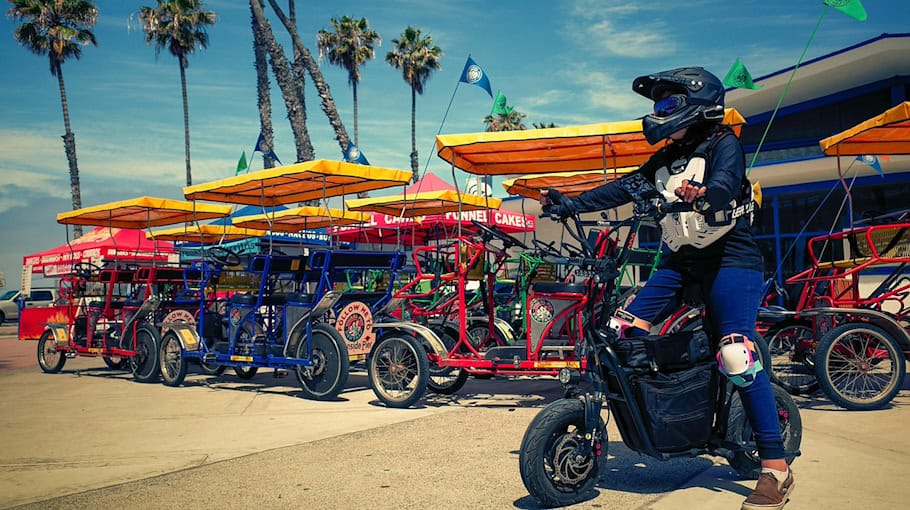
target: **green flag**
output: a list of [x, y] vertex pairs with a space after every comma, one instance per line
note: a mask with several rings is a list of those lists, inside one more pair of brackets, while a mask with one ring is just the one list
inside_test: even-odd
[[867, 13], [860, 0], [825, 0], [824, 3], [830, 6], [848, 16], [862, 22], [867, 19]]
[[737, 58], [724, 79], [723, 84], [730, 87], [741, 88], [756, 90], [762, 88], [762, 85], [755, 85], [750, 74], [744, 64]]
[[512, 112], [513, 108], [507, 106], [507, 100], [505, 95], [499, 90], [492, 108], [491, 115], [508, 115]]
[[248, 167], [245, 154], [245, 150], [244, 150], [238, 162], [236, 167], [235, 176], [248, 169]]

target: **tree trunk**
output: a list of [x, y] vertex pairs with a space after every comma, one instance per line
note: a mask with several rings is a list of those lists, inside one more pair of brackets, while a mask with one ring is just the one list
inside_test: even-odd
[[263, 168], [271, 168], [275, 167], [275, 161], [265, 155], [273, 148], [273, 128], [271, 118], [270, 90], [268, 74], [267, 50], [263, 41], [255, 15], [253, 15], [251, 5], [251, 17], [253, 37], [253, 45], [257, 78], [257, 102], [259, 111], [261, 130], [265, 143], [263, 155]]
[[[65, 152], [68, 162], [71, 187], [72, 204], [73, 210], [81, 209], [81, 192], [74, 133], [71, 131], [71, 127], [68, 109], [68, 105], [61, 65], [59, 62], [54, 62], [55, 75], [57, 76], [65, 127], [65, 133], [63, 137]], [[73, 231], [74, 239], [83, 235], [82, 225], [75, 225]]]
[[354, 137], [354, 144], [360, 147], [359, 141], [358, 130], [358, 97], [357, 90], [358, 86], [356, 81], [352, 82], [353, 98], [353, 115]]
[[321, 99], [321, 108], [327, 116], [335, 132], [335, 138], [339, 143], [343, 155], [350, 142], [350, 138], [337, 111], [329, 86], [323, 78], [316, 62], [310, 53], [302, 43], [296, 28], [285, 15], [275, 0], [268, 0], [270, 5], [291, 36], [295, 49], [300, 52], [300, 56], [314, 84]]
[[191, 167], [190, 160], [190, 137], [189, 118], [185, 68], [186, 68], [183, 56], [179, 56], [178, 59], [180, 70], [181, 87], [182, 91], [184, 125], [185, 131], [185, 152], [186, 178], [187, 186], [192, 185]]
[[416, 183], [419, 177], [419, 170], [418, 153], [416, 145], [416, 89], [412, 86], [412, 97], [411, 120], [411, 134], [412, 150], [410, 157], [411, 169], [413, 173], [412, 180]]
[[305, 115], [293, 82], [291, 67], [286, 58], [282, 49], [275, 40], [268, 22], [265, 17], [259, 0], [251, 0], [251, 8], [261, 31], [261, 35], [269, 51], [271, 65], [285, 102], [292, 131], [294, 132], [298, 162], [314, 160], [314, 151], [307, 131]]

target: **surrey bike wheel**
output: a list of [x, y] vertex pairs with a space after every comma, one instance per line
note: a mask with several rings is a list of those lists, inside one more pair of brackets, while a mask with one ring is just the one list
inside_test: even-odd
[[[761, 461], [755, 444], [753, 432], [740, 398], [739, 392], [735, 392], [732, 398], [727, 424], [726, 439], [742, 446], [744, 450], [735, 452], [729, 463], [744, 479], [757, 479], [761, 472]], [[779, 386], [772, 383], [771, 387], [775, 399], [778, 421], [785, 451], [790, 452], [797, 452], [800, 448], [802, 432], [802, 426], [800, 412], [789, 393]], [[795, 458], [796, 454], [786, 455], [786, 460], [789, 465]]]
[[579, 448], [585, 440], [584, 424], [585, 420], [584, 403], [578, 399], [562, 399], [553, 402], [543, 409], [530, 423], [521, 444], [519, 464], [521, 478], [530, 495], [549, 507], [570, 505], [590, 498], [603, 469], [606, 460], [607, 436], [602, 418], [598, 417], [597, 437], [589, 455], [579, 455]]
[[56, 349], [56, 341], [51, 330], [47, 329], [38, 340], [37, 347], [37, 359], [39, 366], [44, 373], [56, 373], [60, 371], [64, 365], [66, 360], [64, 352]]
[[[435, 393], [445, 395], [450, 395], [455, 393], [462, 388], [468, 379], [470, 374], [464, 369], [456, 367], [443, 367], [433, 361], [428, 364], [428, 375], [427, 386], [429, 390]], [[445, 332], [437, 332], [449, 353], [454, 346], [457, 340], [453, 336], [456, 332], [448, 328]], [[429, 352], [432, 348], [428, 342], [424, 341], [422, 343], [425, 350]]]
[[894, 338], [878, 326], [864, 323], [849, 323], [831, 330], [821, 340], [816, 351], [816, 366], [818, 379], [825, 394], [836, 404], [848, 410], [874, 410], [886, 406], [902, 388], [905, 375], [905, 358], [900, 346]]
[[159, 358], [159, 353], [160, 335], [157, 330], [150, 325], [144, 323], [136, 326], [135, 331], [135, 354], [129, 358], [130, 366], [135, 380], [139, 382], [148, 383], [152, 383], [157, 381], [160, 375]]
[[187, 372], [187, 360], [183, 354], [183, 350], [182, 345], [175, 331], [168, 331], [162, 338], [159, 352], [160, 366], [160, 371], [163, 384], [167, 386], [176, 387], [183, 383]]
[[393, 336], [380, 338], [374, 345], [369, 359], [368, 372], [372, 390], [379, 400], [390, 408], [408, 408], [422, 397], [426, 390], [429, 371], [426, 351], [416, 339], [410, 336]]
[[[308, 340], [298, 342], [296, 357], [302, 359], [310, 359], [311, 365], [306, 367], [302, 366], [296, 367], [296, 373], [305, 397], [317, 400], [330, 400], [336, 398], [347, 382], [349, 371], [349, 355], [344, 341], [337, 330], [325, 324], [313, 324]], [[311, 347], [308, 354], [307, 343]]]
[[775, 326], [767, 332], [769, 349], [772, 362], [772, 368], [768, 373], [772, 382], [778, 384], [793, 395], [808, 394], [820, 388], [816, 375], [815, 360], [816, 342], [812, 328], [806, 323], [799, 321], [786, 321]]

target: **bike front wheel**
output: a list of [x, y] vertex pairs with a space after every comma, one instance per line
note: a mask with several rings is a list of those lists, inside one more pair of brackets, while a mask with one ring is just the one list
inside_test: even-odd
[[588, 450], [589, 454], [582, 454], [582, 446], [585, 441], [585, 405], [580, 399], [562, 399], [553, 402], [543, 409], [530, 423], [521, 444], [519, 464], [521, 478], [530, 495], [548, 507], [571, 505], [590, 498], [603, 470], [607, 453], [607, 441], [606, 430], [602, 418], [598, 417], [597, 435], [594, 439], [594, 447]]

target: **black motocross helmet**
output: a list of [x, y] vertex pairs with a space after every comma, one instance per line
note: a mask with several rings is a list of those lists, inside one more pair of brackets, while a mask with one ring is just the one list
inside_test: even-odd
[[[681, 129], [705, 122], [717, 122], [722, 120], [724, 115], [724, 87], [721, 81], [713, 74], [700, 67], [689, 67], [669, 70], [638, 77], [633, 82], [633, 91], [655, 102], [655, 112], [643, 117], [643, 132], [648, 142], [653, 145]], [[661, 99], [668, 91], [671, 95], [665, 99]]]

